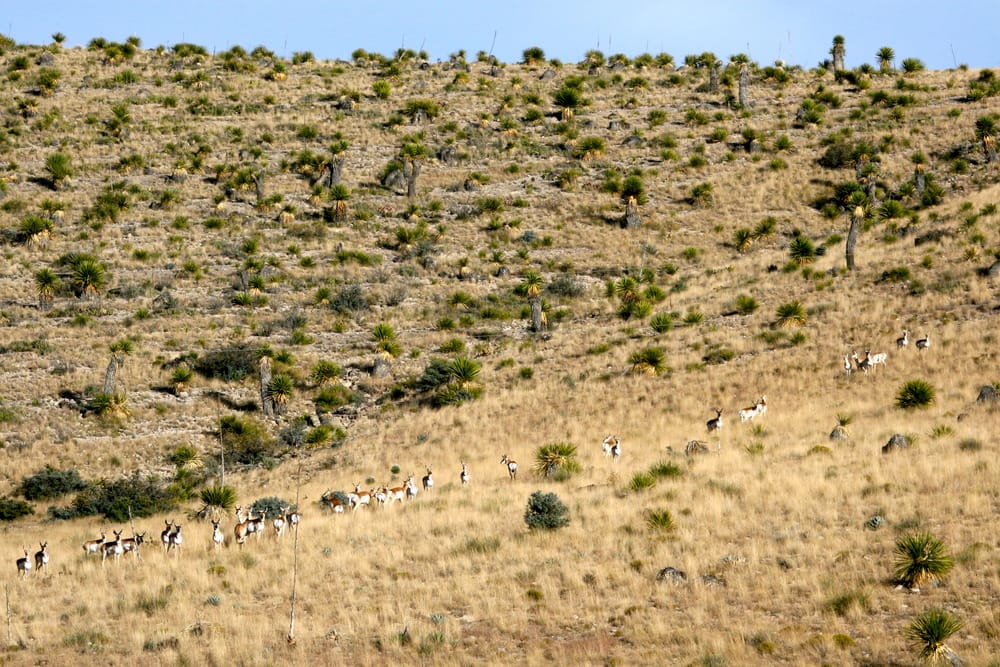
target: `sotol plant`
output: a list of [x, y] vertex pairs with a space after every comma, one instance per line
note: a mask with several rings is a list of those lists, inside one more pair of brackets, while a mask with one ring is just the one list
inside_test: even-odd
[[908, 588], [915, 588], [925, 582], [940, 579], [947, 575], [953, 567], [953, 559], [948, 553], [942, 541], [925, 532], [902, 536], [896, 541], [895, 550], [896, 557], [894, 575], [897, 581]]
[[921, 658], [932, 664], [941, 664], [962, 665], [961, 661], [952, 649], [945, 644], [948, 639], [964, 626], [962, 622], [947, 611], [933, 607], [921, 613], [910, 625], [907, 632], [908, 638], [912, 640]]
[[935, 399], [935, 389], [931, 384], [923, 380], [912, 380], [905, 383], [900, 389], [896, 397], [896, 406], [902, 409], [912, 409], [928, 407], [934, 403]]

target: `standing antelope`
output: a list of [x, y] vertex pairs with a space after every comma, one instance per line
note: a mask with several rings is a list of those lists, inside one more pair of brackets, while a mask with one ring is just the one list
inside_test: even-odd
[[507, 454], [504, 454], [499, 462], [506, 465], [509, 475], [509, 476], [512, 481], [516, 479], [516, 477], [518, 466], [517, 462], [509, 458]]
[[763, 416], [766, 414], [768, 406], [767, 403], [766, 396], [762, 395], [756, 405], [756, 409], [759, 416]]
[[466, 486], [469, 484], [470, 478], [469, 472], [467, 464], [463, 461], [461, 462], [462, 468], [460, 475], [461, 485]]
[[602, 451], [605, 457], [611, 457], [612, 451], [611, 451], [615, 441], [617, 440], [617, 437], [613, 435], [607, 435], [602, 442]]
[[867, 374], [870, 368], [870, 358], [867, 353], [865, 359], [860, 359], [855, 351], [852, 354], [852, 358], [858, 370], [860, 370]]
[[619, 461], [621, 454], [621, 446], [620, 439], [616, 436], [610, 452], [613, 463], [617, 463]]
[[403, 486], [388, 488], [387, 490], [387, 503], [402, 502], [407, 495], [408, 483], [404, 483]]
[[49, 557], [47, 551], [47, 542], [40, 542], [40, 550], [34, 554], [35, 568], [39, 573], [49, 562]]
[[869, 357], [869, 363], [873, 370], [876, 366], [881, 365], [885, 366], [887, 361], [888, 354], [883, 352], [884, 353], [877, 353]]
[[97, 553], [100, 549], [105, 540], [106, 536], [105, 532], [102, 530], [100, 539], [91, 540], [84, 542], [82, 546], [86, 555], [93, 553]]
[[258, 542], [260, 540], [265, 529], [266, 524], [267, 510], [261, 510], [259, 516], [253, 517], [254, 510], [251, 508], [248, 514], [248, 522], [249, 520], [248, 532], [254, 534]]
[[896, 340], [897, 349], [903, 349], [907, 347], [909, 343], [909, 331], [904, 329], [903, 336]]
[[739, 410], [738, 413], [741, 423], [745, 423], [754, 419], [759, 413], [759, 402], [752, 405], [754, 406], [744, 408]]
[[432, 489], [434, 484], [431, 467], [427, 467], [427, 473], [422, 479], [422, 485], [424, 491], [428, 491]]
[[348, 495], [351, 502], [353, 510], [357, 510], [359, 506], [366, 506], [370, 504], [372, 493], [369, 491], [361, 491], [359, 483], [354, 483], [354, 492]]
[[174, 528], [169, 537], [168, 551], [171, 549], [176, 549], [179, 551], [182, 545], [181, 523], [174, 523]]
[[287, 525], [291, 526], [292, 528], [296, 528], [299, 524], [301, 519], [301, 515], [297, 509], [289, 511], [291, 509], [287, 507], [285, 509], [285, 518]]
[[102, 566], [108, 556], [113, 556], [116, 562], [120, 561], [121, 556], [124, 552], [124, 549], [122, 545], [121, 534], [124, 531], [112, 531], [116, 538], [112, 541], [104, 543], [102, 549]]
[[164, 552], [169, 551], [170, 541], [170, 535], [172, 531], [173, 527], [173, 520], [165, 520], [166, 527], [161, 533], [161, 543], [164, 548]]
[[717, 414], [715, 418], [711, 419], [706, 422], [706, 426], [709, 433], [716, 432], [721, 432], [723, 425], [722, 414], [724, 410], [717, 408], [715, 410]]
[[408, 477], [405, 483], [405, 495], [407, 500], [415, 498], [418, 492], [418, 489], [415, 483], [414, 478], [414, 474], [411, 473]]
[[32, 564], [29, 555], [29, 551], [26, 547], [23, 549], [25, 557], [16, 559], [17, 570], [21, 576], [27, 576], [32, 568]]
[[288, 508], [283, 506], [276, 517], [271, 521], [275, 532], [275, 537], [280, 539], [283, 536], [285, 528], [287, 524], [285, 517], [285, 512]]
[[139, 548], [145, 541], [145, 532], [135, 533], [132, 538], [126, 538], [121, 541], [123, 553], [134, 552], [136, 561], [140, 559]]
[[918, 350], [925, 350], [929, 348], [931, 344], [929, 333], [922, 338], [915, 341], [915, 345]]
[[224, 535], [220, 527], [220, 520], [215, 519], [211, 521], [213, 526], [212, 539], [214, 547], [217, 551], [224, 543]]
[[242, 506], [236, 507], [236, 513], [237, 523], [234, 528], [234, 536], [235, 540], [242, 550], [243, 545], [248, 537], [250, 532], [250, 520], [249, 515], [244, 520]]
[[844, 355], [844, 370], [849, 377], [852, 373], [853, 367], [850, 355]]

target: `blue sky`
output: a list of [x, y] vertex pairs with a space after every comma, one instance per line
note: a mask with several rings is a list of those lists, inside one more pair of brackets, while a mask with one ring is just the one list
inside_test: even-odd
[[540, 46], [548, 57], [578, 63], [590, 48], [610, 54], [670, 53], [681, 63], [686, 55], [710, 51], [724, 59], [736, 53], [746, 53], [764, 66], [779, 58], [808, 68], [827, 58], [833, 35], [845, 36], [847, 67], [875, 61], [875, 52], [884, 45], [894, 48], [898, 62], [907, 57], [920, 58], [930, 69], [947, 69], [963, 63], [975, 68], [1000, 66], [1000, 0], [957, 0], [950, 2], [879, 1], [741, 0], [634, 0], [626, 3], [609, 0], [502, 0], [498, 2], [438, 0], [288, 0], [276, 3], [259, 0], [100, 0], [50, 0], [38, 3], [4, 0], [0, 31], [21, 43], [46, 44], [54, 32], [64, 33], [70, 46], [85, 45], [93, 36], [119, 42], [134, 34], [145, 48], [191, 42], [219, 52], [238, 44], [248, 50], [260, 44], [286, 58], [296, 51], [311, 51], [320, 59], [347, 58], [357, 48], [389, 55], [401, 47], [427, 51], [432, 60], [442, 60], [463, 48], [471, 59], [480, 50], [492, 52], [504, 62], [518, 62], [525, 48]]

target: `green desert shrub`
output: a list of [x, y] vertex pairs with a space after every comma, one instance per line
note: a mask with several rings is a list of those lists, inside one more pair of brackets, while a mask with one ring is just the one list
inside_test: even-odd
[[259, 516], [264, 513], [268, 520], [272, 519], [284, 513], [286, 507], [289, 510], [296, 510], [295, 504], [279, 497], [265, 497], [257, 500], [251, 505], [251, 510], [253, 514]]
[[531, 530], [554, 530], [568, 525], [570, 521], [568, 509], [555, 493], [544, 493], [536, 490], [529, 498], [524, 517], [525, 522]]
[[896, 397], [896, 406], [902, 409], [909, 409], [926, 408], [933, 404], [935, 400], [935, 389], [931, 384], [923, 380], [912, 380], [905, 383], [900, 389]]
[[54, 518], [65, 519], [87, 516], [101, 516], [116, 523], [127, 523], [131, 517], [147, 517], [172, 510], [175, 506], [162, 480], [157, 475], [148, 475], [135, 471], [129, 476], [116, 480], [101, 480], [93, 482], [78, 494], [68, 508], [51, 508], [50, 513]]
[[24, 501], [7, 497], [0, 497], [0, 521], [12, 521], [22, 517], [27, 516], [33, 513], [31, 505]]
[[30, 501], [47, 500], [60, 497], [66, 494], [76, 492], [86, 488], [87, 482], [81, 478], [78, 471], [74, 469], [61, 470], [47, 465], [43, 470], [24, 478], [18, 488], [18, 494]]
[[226, 415], [220, 421], [220, 435], [225, 453], [226, 459], [228, 463], [251, 465], [262, 463], [276, 454], [277, 444], [268, 434], [264, 426], [256, 420], [248, 417], [243, 418], [233, 415]]

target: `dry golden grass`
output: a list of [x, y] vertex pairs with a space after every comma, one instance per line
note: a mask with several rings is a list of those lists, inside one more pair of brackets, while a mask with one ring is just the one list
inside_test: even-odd
[[[610, 71], [588, 78], [585, 106], [562, 135], [553, 118], [526, 124], [524, 95], [537, 94], [548, 112], [553, 90], [583, 71], [566, 64], [547, 82], [541, 69], [511, 64], [495, 79], [476, 63], [464, 84], [444, 65], [404, 66], [385, 101], [370, 94], [380, 70], [342, 62], [291, 66], [284, 81], [224, 70], [218, 58], [172, 66], [170, 52], [140, 51], [131, 63], [107, 65], [96, 52], [68, 49], [54, 56], [63, 78], [52, 97], [31, 95], [32, 70], [0, 82], [6, 100], [0, 221], [6, 261], [0, 267], [0, 406], [12, 414], [0, 424], [0, 496], [47, 464], [99, 480], [138, 470], [173, 476], [169, 454], [188, 443], [214, 464], [220, 417], [238, 413], [225, 405], [259, 402], [257, 384], [195, 378], [179, 397], [164, 391], [172, 358], [245, 344], [293, 354], [285, 369], [297, 382], [285, 420], [267, 426], [273, 436], [295, 416], [314, 412], [310, 369], [322, 359], [344, 367], [344, 382], [366, 395], [356, 414], [336, 416], [348, 435], [342, 447], [305, 450], [272, 466], [226, 471], [244, 506], [265, 495], [300, 500], [294, 644], [288, 642], [294, 535], [212, 550], [210, 524], [182, 518], [195, 504], [134, 522], [152, 538], [139, 560], [105, 563], [84, 556], [81, 542], [124, 527], [96, 519], [47, 522], [43, 502], [31, 517], [2, 525], [10, 640], [2, 664], [429, 664], [911, 665], [905, 627], [928, 606], [946, 607], [966, 624], [949, 643], [970, 665], [995, 665], [1000, 648], [996, 409], [973, 404], [980, 385], [997, 382], [997, 281], [980, 275], [999, 247], [997, 166], [984, 163], [973, 145], [975, 118], [1000, 111], [998, 98], [961, 102], [972, 71], [924, 72], [909, 79], [924, 88], [900, 121], [827, 73], [795, 71], [788, 87], [755, 81], [752, 110], [742, 114], [721, 104], [723, 95], [696, 92], [703, 74], [691, 71], [681, 86], [666, 85], [667, 72], [648, 69], [649, 88], [625, 89]], [[803, 271], [783, 271], [793, 229], [819, 244], [847, 233], [847, 216], [823, 217], [813, 205], [854, 173], [817, 166], [823, 139], [840, 130], [885, 148], [879, 178], [887, 191], [911, 178], [913, 152], [924, 151], [946, 194], [941, 205], [916, 211], [918, 233], [940, 228], [954, 235], [919, 247], [879, 222], [861, 234], [858, 272], [845, 274], [841, 240]], [[481, 365], [481, 399], [437, 410], [390, 398], [390, 389], [420, 375], [442, 344], [455, 337]], [[343, 180], [351, 188], [348, 222], [327, 224], [306, 180], [286, 168], [302, 149], [323, 153], [337, 130], [349, 141]], [[892, 586], [894, 540], [917, 528], [943, 539], [957, 562], [944, 584], [910, 594]], [[58, 295], [49, 310], [38, 308], [33, 274], [68, 252], [90, 252], [107, 264], [111, 281], [96, 299]], [[647, 319], [622, 321], [605, 284], [649, 268], [666, 295], [652, 312], [703, 313], [703, 320], [654, 335]], [[58, 405], [59, 392], [100, 386], [114, 341], [135, 342], [118, 381], [128, 394], [129, 416], [105, 421]], [[331, 515], [318, 505], [324, 490], [400, 483], [432, 466], [437, 486], [402, 505]], [[432, 151], [452, 142], [463, 156], [455, 166], [428, 160], [414, 201], [375, 182], [407, 134], [419, 133]], [[528, 268], [550, 282], [569, 274], [583, 290], [577, 297], [542, 294], [552, 305], [545, 334], [531, 336], [512, 291]], [[214, 167], [251, 163], [241, 152], [261, 148], [267, 191], [283, 201], [264, 212], [249, 191], [220, 201]], [[648, 197], [638, 229], [621, 229], [619, 197], [600, 190], [608, 170], [623, 176], [640, 169]], [[522, 515], [534, 490], [555, 491], [569, 508], [571, 524], [555, 533], [528, 532]], [[583, 470], [562, 483], [532, 473], [535, 449], [551, 441], [576, 444]], [[401, 258], [390, 247], [397, 229], [421, 222], [440, 235], [432, 265]], [[105, 186], [120, 180], [136, 188], [131, 207], [116, 222], [88, 223], [82, 217]], [[10, 234], [48, 198], [67, 207], [45, 244], [17, 244]], [[403, 349], [388, 378], [370, 378], [373, 326], [391, 323]], [[267, 267], [265, 306], [235, 306], [239, 269], [256, 257]], [[843, 98], [819, 126], [795, 127], [795, 111], [821, 85]], [[357, 283], [371, 302], [367, 309], [342, 315], [315, 301], [316, 292]], [[910, 379], [925, 379], [938, 391], [934, 406], [909, 413], [894, 407], [896, 391]], [[57, 149], [70, 154], [76, 173], [68, 190], [54, 192], [41, 183], [46, 158]], [[421, 126], [385, 124], [411, 98], [439, 102], [441, 116]], [[668, 370], [659, 376], [627, 375], [630, 354], [655, 345], [666, 350]], [[18, 580], [13, 560], [42, 541], [49, 542], [49, 569]], [[887, 367], [846, 377], [843, 354], [888, 351]], [[643, 491], [630, 491], [632, 476], [665, 461], [684, 471]], [[763, 155], [706, 139], [721, 126], [735, 142], [748, 126], [764, 137]], [[776, 234], [737, 254], [732, 234], [775, 217]], [[112, 105], [127, 100], [132, 120], [122, 143], [102, 136]], [[776, 331], [776, 308], [797, 299], [810, 310], [804, 327]], [[158, 540], [165, 518], [182, 520], [186, 542], [180, 554], [164, 554]], [[459, 290], [509, 315], [497, 320], [449, 304]], [[601, 156], [572, 160], [573, 142], [594, 135], [606, 140]], [[902, 329], [934, 338], [930, 351], [894, 349]], [[765, 393], [767, 416], [741, 425], [735, 413]], [[879, 449], [896, 432], [912, 437], [912, 450], [885, 457]], [[608, 432], [622, 436], [623, 458], [615, 465], [600, 452]], [[647, 513], [669, 509], [676, 526], [666, 533], [646, 526]], [[457, 215], [488, 196], [505, 202], [496, 214]], [[712, 183], [713, 201], [702, 208], [686, 203], [694, 185]], [[677, 139], [677, 161], [664, 161], [655, 139], [667, 131]], [[295, 343], [285, 320], [302, 314], [310, 341]], [[201, 97], [223, 108], [221, 115], [193, 115], [187, 106]], [[969, 173], [953, 172], [946, 153], [964, 145]], [[338, 249], [378, 257], [375, 265], [337, 261]], [[687, 458], [683, 448], [693, 438], [710, 442], [711, 454]], [[882, 271], [908, 266], [908, 283], [879, 282]], [[731, 315], [742, 293], [760, 302], [753, 314]], [[667, 565], [687, 573], [684, 585], [656, 580]], [[847, 442], [827, 437], [843, 415], [851, 416]], [[138, 84], [101, 86], [126, 69], [139, 74]], [[725, 410], [722, 435], [705, 432], [716, 406]], [[333, 106], [345, 91], [361, 94], [351, 113]], [[0, 57], [5, 69], [16, 54], [39, 55], [40, 47], [20, 46]], [[121, 174], [118, 161], [139, 154], [146, 167]], [[149, 206], [167, 188], [178, 194], [170, 209]], [[499, 459], [505, 452], [521, 464], [513, 483]], [[580, 172], [573, 187], [556, 187], [556, 177], [570, 168]], [[177, 299], [173, 310], [159, 310], [154, 299], [163, 290]], [[703, 361], [715, 347], [733, 351], [724, 364]], [[203, 85], [187, 89], [174, 78], [208, 74]], [[709, 116], [707, 126], [684, 122], [690, 108]], [[893, 90], [895, 79], [876, 76], [871, 90]], [[477, 192], [463, 189], [472, 173], [486, 176]], [[878, 531], [863, 523], [878, 511], [888, 522]], [[211, 148], [199, 169], [191, 159], [200, 144]], [[648, 127], [652, 110], [666, 111], [666, 124]], [[470, 465], [472, 484], [458, 483], [462, 460]], [[793, 142], [787, 152], [770, 149], [782, 134]], [[295, 206], [294, 221], [278, 222], [284, 204]], [[34, 115], [18, 112], [21, 100], [37, 101]], [[702, 145], [707, 166], [688, 166]], [[317, 140], [298, 135], [306, 124], [318, 128]], [[634, 133], [646, 143], [622, 145]]]

